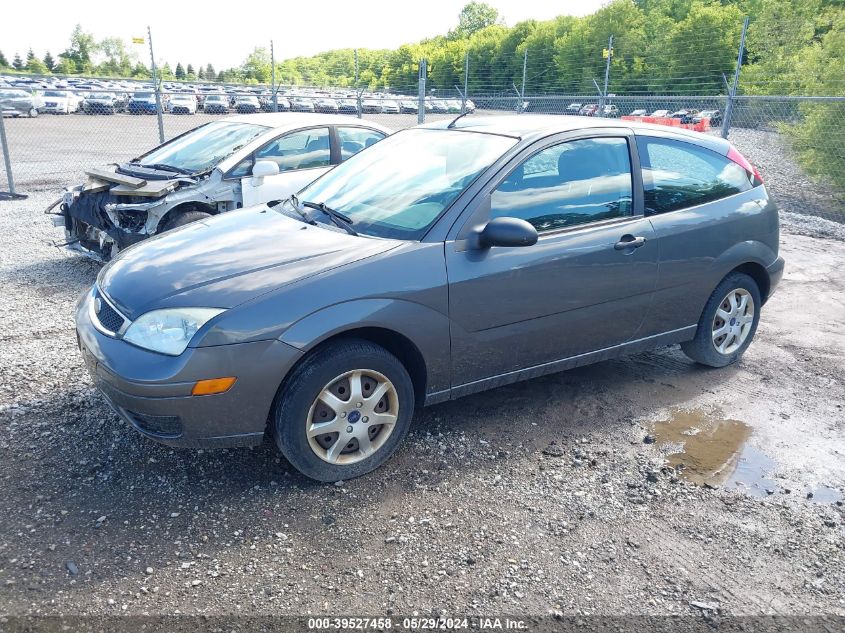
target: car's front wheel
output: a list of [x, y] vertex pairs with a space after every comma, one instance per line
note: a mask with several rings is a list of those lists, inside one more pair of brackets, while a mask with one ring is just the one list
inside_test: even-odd
[[723, 367], [738, 360], [751, 343], [758, 326], [762, 302], [759, 287], [752, 277], [743, 273], [731, 273], [716, 288], [706, 304], [697, 327], [695, 339], [681, 344], [682, 349], [687, 356], [699, 363], [713, 367]]
[[38, 110], [34, 107], [29, 110], [28, 115], [31, 118], [36, 118], [39, 114]]
[[279, 449], [295, 468], [310, 478], [328, 482], [358, 477], [379, 467], [393, 454], [408, 431], [414, 411], [414, 390], [410, 376], [401, 362], [384, 348], [366, 340], [346, 339], [331, 342], [323, 346], [304, 359], [282, 386], [275, 405], [271, 422], [272, 433]]

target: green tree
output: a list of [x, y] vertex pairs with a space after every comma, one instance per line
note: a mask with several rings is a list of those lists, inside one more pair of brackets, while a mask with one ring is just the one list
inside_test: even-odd
[[53, 71], [56, 64], [55, 60], [49, 51], [47, 51], [43, 59], [43, 62], [48, 71]]
[[214, 80], [216, 75], [215, 69], [214, 69], [213, 65], [209, 63], [206, 67], [205, 71], [205, 75], [208, 80]]
[[75, 63], [70, 59], [60, 56], [54, 70], [57, 74], [68, 75], [76, 74], [77, 70]]
[[18, 53], [15, 53], [15, 55], [13, 61], [13, 68], [19, 71], [23, 70], [24, 66], [24, 62], [23, 61]]
[[452, 38], [461, 38], [468, 37], [475, 33], [492, 25], [496, 24], [499, 18], [498, 10], [491, 6], [483, 2], [472, 1], [464, 6], [459, 15], [459, 21], [458, 26], [448, 35]]
[[8, 68], [9, 64], [8, 60], [2, 52], [1, 50], [0, 53], [0, 68]]
[[206, 79], [205, 78], [205, 71], [204, 67], [200, 65], [198, 68], [197, 75], [197, 79], [202, 80]]
[[81, 25], [77, 24], [72, 32], [70, 45], [64, 52], [59, 55], [72, 61], [77, 72], [82, 73], [90, 73], [92, 69], [92, 56], [97, 52], [98, 48], [95, 39], [92, 34], [83, 32]]
[[29, 73], [41, 75], [48, 74], [49, 71], [42, 61], [33, 55], [32, 56], [28, 55], [26, 64], [24, 69]]
[[242, 65], [241, 70], [246, 79], [252, 79], [260, 83], [269, 83], [271, 72], [271, 63], [268, 49], [261, 47], [256, 47], [250, 54]]
[[105, 57], [104, 61], [97, 66], [97, 71], [102, 75], [129, 76], [132, 72], [132, 58], [130, 54], [127, 50], [123, 40], [116, 37], [106, 37], [98, 43], [98, 50]]
[[185, 79], [185, 71], [183, 67], [180, 62], [177, 62], [176, 68], [175, 71], [175, 77], [177, 80], [181, 80]]
[[196, 78], [196, 74], [194, 69], [192, 65], [188, 63], [186, 70], [186, 78], [190, 79], [194, 79]]

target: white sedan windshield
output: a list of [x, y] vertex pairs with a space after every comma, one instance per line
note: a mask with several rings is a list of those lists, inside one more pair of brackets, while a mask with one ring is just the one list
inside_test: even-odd
[[206, 124], [168, 142], [142, 157], [139, 162], [142, 165], [166, 165], [190, 172], [201, 172], [214, 167], [224, 158], [230, 155], [267, 130], [266, 126], [221, 121]]

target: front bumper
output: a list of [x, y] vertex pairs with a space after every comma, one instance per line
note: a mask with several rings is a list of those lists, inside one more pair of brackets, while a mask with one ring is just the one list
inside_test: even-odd
[[[81, 353], [94, 382], [114, 411], [125, 421], [143, 435], [167, 445], [194, 448], [256, 445], [262, 441], [273, 401], [281, 381], [302, 354], [299, 350], [276, 340], [208, 347], [189, 348], [177, 358], [145, 350], [100, 332], [93, 323], [94, 316], [90, 307], [93, 297], [93, 289], [80, 298], [76, 311], [77, 336]], [[236, 375], [236, 382], [226, 393], [192, 397], [191, 390], [197, 380]]]

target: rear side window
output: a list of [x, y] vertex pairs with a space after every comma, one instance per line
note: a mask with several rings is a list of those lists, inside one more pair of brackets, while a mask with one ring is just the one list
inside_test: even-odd
[[341, 161], [345, 160], [363, 149], [372, 145], [384, 138], [385, 134], [379, 131], [366, 128], [354, 127], [338, 127], [337, 132], [341, 148]]
[[628, 144], [624, 138], [592, 138], [561, 143], [534, 154], [509, 174], [493, 193], [491, 199], [491, 217], [514, 217], [526, 220], [542, 233], [581, 224], [632, 215], [632, 183]]
[[753, 187], [749, 174], [739, 165], [726, 157], [705, 148], [681, 141], [651, 137], [637, 136], [637, 143], [642, 169], [646, 215], [660, 214], [710, 202], [749, 190]]

